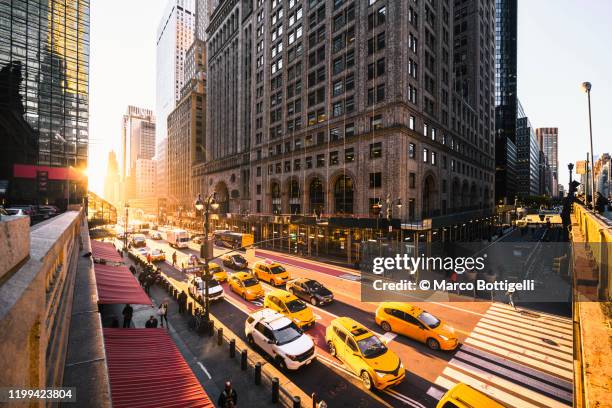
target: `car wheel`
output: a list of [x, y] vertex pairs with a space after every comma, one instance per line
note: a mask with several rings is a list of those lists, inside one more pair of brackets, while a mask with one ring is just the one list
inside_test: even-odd
[[317, 306], [318, 304], [318, 299], [317, 301], [316, 297], [312, 296], [310, 299], [310, 303], [314, 306]]
[[432, 338], [428, 338], [427, 341], [427, 345], [430, 349], [434, 350], [438, 350], [440, 349], [440, 345], [438, 341], [437, 340]]
[[371, 390], [372, 388], [372, 380], [370, 376], [366, 371], [362, 371], [361, 375], [360, 375], [362, 382], [364, 386], [367, 390]]
[[254, 339], [252, 335], [250, 334], [248, 335], [247, 336], [247, 340], [250, 345], [254, 345]]
[[329, 341], [328, 344], [330, 352], [330, 356], [331, 355], [334, 357], [336, 357], [337, 353], [335, 346], [332, 341]]
[[381, 327], [384, 332], [391, 332], [392, 330], [392, 329], [389, 323], [385, 321], [384, 321], [382, 322], [381, 323]]

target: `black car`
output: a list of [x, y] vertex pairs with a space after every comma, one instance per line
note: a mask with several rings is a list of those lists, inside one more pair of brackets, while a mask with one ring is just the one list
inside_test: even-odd
[[286, 287], [288, 291], [292, 293], [297, 297], [310, 302], [313, 305], [317, 305], [331, 303], [333, 300], [333, 293], [330, 291], [321, 284], [318, 281], [306, 278], [300, 278], [287, 282]]
[[238, 254], [228, 254], [223, 257], [222, 262], [223, 260], [223, 265], [231, 268], [237, 270], [241, 270], [247, 268], [248, 262], [242, 255]]

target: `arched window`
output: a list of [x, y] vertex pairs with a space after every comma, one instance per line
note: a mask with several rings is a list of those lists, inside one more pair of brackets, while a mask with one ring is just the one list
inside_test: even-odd
[[292, 179], [289, 183], [288, 193], [289, 197], [290, 213], [293, 214], [301, 214], [300, 196], [300, 192], [298, 180]]
[[324, 201], [323, 184], [319, 178], [314, 178], [311, 182], [309, 186], [310, 208], [311, 212], [318, 214], [322, 214], [324, 207]]
[[280, 214], [281, 212], [281, 194], [280, 185], [277, 183], [272, 183], [271, 189], [272, 201], [272, 210], [273, 214]]
[[350, 177], [346, 176], [341, 176], [336, 182], [334, 186], [334, 190], [335, 212], [339, 214], [353, 214], [353, 196], [354, 190], [353, 181]]

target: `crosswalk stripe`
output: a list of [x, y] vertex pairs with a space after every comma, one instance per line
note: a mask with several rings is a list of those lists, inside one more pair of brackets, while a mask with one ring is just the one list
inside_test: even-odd
[[474, 332], [470, 338], [483, 341], [501, 347], [514, 351], [514, 352], [534, 358], [550, 364], [553, 364], [559, 367], [564, 368], [571, 370], [573, 366], [572, 362], [562, 360], [545, 355], [542, 353], [519, 346], [512, 344], [486, 336]]
[[572, 343], [572, 336], [558, 333], [551, 332], [551, 331], [539, 328], [535, 328], [532, 326], [515, 323], [511, 323], [495, 318], [484, 317], [479, 321], [489, 324], [514, 330], [522, 330], [523, 332], [541, 335], [544, 335], [567, 341], [568, 343]]
[[572, 328], [572, 322], [560, 322], [556, 320], [548, 318], [547, 316], [543, 316], [538, 318], [527, 316], [511, 309], [503, 309], [494, 305], [488, 310], [492, 310], [509, 316], [522, 318], [522, 320], [529, 321], [542, 322], [548, 325], [554, 326], [562, 329], [571, 330]]
[[440, 376], [436, 379], [435, 384], [442, 387], [443, 387], [448, 390], [455, 386], [457, 383], [452, 381], [444, 376]]
[[555, 332], [572, 335], [572, 332], [571, 328], [564, 328], [552, 327], [546, 323], [537, 321], [532, 319], [532, 320], [520, 318], [519, 316], [510, 316], [504, 313], [499, 312], [489, 309], [486, 314], [487, 317], [492, 318], [497, 318], [507, 320], [514, 322], [519, 322], [530, 326], [548, 330], [554, 330]]
[[480, 327], [476, 327], [473, 333], [478, 333], [478, 337], [484, 338], [488, 337], [500, 341], [502, 340], [508, 343], [513, 344], [544, 354], [564, 360], [572, 361], [573, 357], [572, 354], [547, 347], [545, 344], [536, 344], [532, 342], [525, 341], [518, 338], [509, 336]]
[[548, 334], [544, 335], [528, 330], [510, 326], [508, 325], [504, 325], [505, 328], [500, 327], [500, 325], [494, 325], [481, 321], [475, 326], [486, 328], [490, 330], [498, 332], [529, 341], [536, 342], [540, 342], [544, 339], [556, 342], [558, 346], [550, 346], [572, 353], [572, 342], [564, 340], [556, 339], [551, 338]]
[[[565, 318], [560, 316], [554, 315], [549, 314], [538, 311], [533, 311], [533, 313], [537, 314], [544, 317], [548, 320], [553, 320], [564, 324], [571, 325], [573, 321], [569, 318]], [[506, 310], [515, 313], [519, 314], [523, 316], [524, 314], [515, 310], [511, 305], [500, 303], [491, 303], [491, 307], [498, 309]]]
[[496, 388], [462, 372], [449, 367], [445, 367], [442, 374], [455, 380], [458, 382], [462, 382], [469, 385], [478, 390], [498, 400], [516, 407], [525, 408], [541, 408], [540, 406], [529, 403], [510, 394]]
[[572, 334], [567, 332], [563, 332], [552, 330], [548, 327], [542, 327], [533, 325], [529, 323], [518, 321], [519, 320], [508, 319], [504, 317], [491, 314], [487, 314], [481, 321], [484, 319], [487, 319], [508, 324], [514, 326], [520, 327], [534, 331], [538, 331], [544, 333], [549, 333], [552, 335], [570, 340], [572, 339]]
[[455, 359], [451, 359], [450, 365], [457, 367], [464, 371], [476, 376], [480, 378], [480, 380], [512, 392], [549, 408], [562, 407], [567, 407], [567, 405], [553, 399], [512, 382], [499, 377]]
[[517, 353], [506, 349], [502, 347], [498, 347], [481, 341], [470, 337], [465, 340], [465, 343], [469, 344], [482, 349], [486, 350], [515, 361], [520, 362], [529, 366], [538, 368], [544, 371], [572, 381], [573, 379], [573, 372], [550, 364], [546, 362], [529, 357], [521, 353]]

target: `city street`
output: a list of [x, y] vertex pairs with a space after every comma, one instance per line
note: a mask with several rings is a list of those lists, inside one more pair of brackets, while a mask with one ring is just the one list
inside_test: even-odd
[[[510, 406], [523, 407], [555, 407], [572, 406], [572, 339], [571, 324], [568, 318], [536, 312], [519, 313], [506, 304], [486, 302], [439, 302], [415, 303], [455, 328], [461, 344], [454, 352], [432, 351], [426, 345], [392, 333], [383, 333], [374, 321], [375, 303], [360, 302], [360, 284], [356, 278], [357, 271], [335, 267], [336, 273], [331, 273], [326, 265], [310, 259], [306, 260], [309, 267], [293, 267], [291, 261], [302, 263], [305, 259], [276, 253], [287, 261], [281, 262], [293, 277], [308, 277], [319, 281], [334, 293], [335, 301], [329, 305], [313, 308], [317, 322], [308, 332], [317, 345], [318, 361], [287, 376], [308, 395], [315, 392], [323, 399], [333, 400], [337, 404], [359, 401], [357, 406], [397, 406], [432, 407], [448, 388], [459, 382], [463, 382], [491, 395]], [[363, 390], [359, 379], [347, 371], [340, 361], [330, 356], [324, 338], [326, 325], [337, 316], [347, 316], [356, 320], [386, 339], [388, 346], [401, 358], [407, 370], [406, 380], [398, 385], [382, 392], [371, 393]], [[224, 301], [211, 304], [211, 313], [244, 340], [244, 324], [247, 314], [262, 307], [262, 301], [247, 302], [229, 290], [227, 284], [223, 284], [226, 296]], [[178, 264], [186, 263], [190, 255], [199, 253], [199, 246], [190, 242], [188, 249], [177, 250], [169, 247], [166, 241], [147, 239], [147, 246], [162, 249], [168, 258], [176, 251]], [[187, 276], [167, 262], [157, 264], [177, 287], [187, 290]], [[518, 231], [512, 231], [499, 241], [521, 241]], [[524, 242], [537, 241], [542, 235], [528, 235]], [[215, 247], [214, 256], [218, 257], [229, 250]], [[266, 292], [272, 289], [268, 284], [262, 283]], [[250, 257], [250, 265], [259, 258]]]

